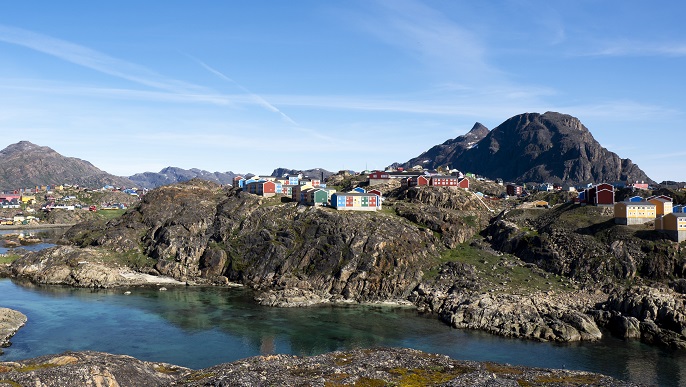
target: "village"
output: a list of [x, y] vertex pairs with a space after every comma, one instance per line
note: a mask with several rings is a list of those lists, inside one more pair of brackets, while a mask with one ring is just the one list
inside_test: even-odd
[[[328, 207], [342, 211], [379, 211], [385, 199], [382, 190], [377, 188], [385, 186], [392, 182], [403, 190], [414, 187], [429, 189], [443, 187], [470, 191], [470, 179], [482, 181], [487, 179], [468, 173], [464, 174], [456, 170], [446, 171], [430, 171], [419, 168], [408, 169], [364, 171], [357, 175], [363, 178], [360, 184], [345, 192], [337, 191], [336, 187], [328, 187], [323, 178], [316, 178], [300, 174], [279, 176], [237, 175], [233, 180], [233, 186], [251, 194], [267, 197], [279, 196], [303, 205]], [[539, 192], [569, 192], [568, 199], [581, 206], [587, 205], [612, 207], [615, 224], [628, 226], [654, 224], [654, 230], [677, 242], [686, 241], [686, 205], [674, 203], [674, 199], [666, 195], [640, 195], [641, 192], [649, 192], [649, 185], [644, 182], [625, 182], [590, 184], [584, 186], [564, 188], [560, 185], [547, 183], [522, 185], [495, 179], [494, 183], [504, 187], [503, 193], [498, 197], [477, 192], [471, 192], [480, 199], [486, 208], [492, 211], [484, 202], [508, 199], [520, 199], [517, 205], [525, 207], [550, 208], [549, 202], [542, 200], [521, 200]], [[123, 210], [136, 201], [106, 202], [98, 204], [86, 203], [75, 195], [79, 192], [119, 192], [137, 200], [148, 191], [131, 188], [119, 188], [107, 186], [92, 190], [68, 185], [45, 185], [27, 189], [20, 189], [0, 194], [0, 209], [15, 210], [11, 217], [5, 210], [0, 218], [0, 225], [20, 225], [39, 224], [41, 217], [38, 211], [49, 212], [55, 210], [73, 211], [78, 210], [98, 211]], [[637, 194], [620, 201], [615, 200], [617, 189], [629, 189]], [[38, 205], [39, 200], [45, 204]]]
[[[443, 187], [470, 190], [470, 178], [482, 180], [483, 178], [453, 170], [450, 175], [418, 169], [408, 171], [400, 170], [366, 171], [366, 186], [357, 186], [349, 192], [338, 192], [333, 188], [329, 188], [319, 179], [305, 178], [301, 175], [280, 177], [266, 176], [255, 176], [247, 179], [241, 176], [235, 178], [234, 185], [252, 194], [264, 196], [283, 195], [298, 203], [315, 206], [329, 206], [338, 210], [373, 211], [380, 210], [384, 199], [381, 190], [374, 188], [394, 180], [399, 181], [402, 188], [421, 187]], [[616, 189], [629, 189], [633, 192], [648, 192], [650, 186], [644, 182], [617, 182], [613, 184], [605, 183], [593, 184], [577, 187], [567, 187], [568, 192], [573, 193], [571, 201], [581, 206], [589, 205], [612, 207], [616, 225], [643, 225], [653, 221], [655, 231], [664, 234], [674, 241], [681, 242], [686, 240], [686, 208], [683, 204], [675, 205], [672, 198], [666, 195], [657, 195], [647, 196], [635, 195], [621, 201], [616, 201]], [[502, 198], [521, 198], [529, 195], [533, 192], [558, 192], [563, 190], [563, 186], [547, 183], [536, 185], [529, 189], [523, 185], [511, 183], [506, 184], [500, 179], [496, 179], [496, 183], [506, 187]], [[535, 200], [522, 205], [543, 208], [551, 208], [547, 201]], [[476, 191], [475, 196], [484, 198], [484, 194]]]

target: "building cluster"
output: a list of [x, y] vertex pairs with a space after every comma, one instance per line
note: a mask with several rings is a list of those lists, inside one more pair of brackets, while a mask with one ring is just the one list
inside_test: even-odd
[[686, 240], [686, 216], [683, 205], [673, 205], [673, 201], [671, 197], [664, 195], [659, 195], [646, 198], [638, 196], [632, 197], [625, 201], [619, 202], [614, 205], [614, 217], [617, 224], [631, 225], [644, 224], [653, 221], [655, 230], [667, 235], [674, 241], [681, 242]]
[[406, 187], [424, 186], [445, 187], [469, 189], [469, 178], [461, 173], [455, 171], [455, 174], [447, 175], [437, 173], [433, 173], [429, 171], [414, 171], [374, 171], [369, 173], [368, 178], [368, 184], [371, 186], [388, 183], [392, 179], [400, 180], [401, 186]]
[[339, 210], [366, 211], [375, 211], [381, 209], [382, 195], [379, 190], [372, 189], [366, 190], [359, 186], [350, 192], [338, 192], [333, 188], [328, 187], [318, 179], [305, 178], [301, 175], [279, 177], [269, 176], [256, 176], [249, 178], [241, 176], [236, 176], [233, 181], [233, 186], [238, 187], [249, 193], [261, 196], [270, 197], [278, 195], [291, 198], [292, 201], [311, 206], [329, 206]]

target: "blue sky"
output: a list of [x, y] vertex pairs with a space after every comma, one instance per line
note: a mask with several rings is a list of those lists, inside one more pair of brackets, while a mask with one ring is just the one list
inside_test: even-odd
[[125, 176], [170, 166], [268, 175], [275, 168], [380, 169], [394, 162], [403, 162], [438, 144], [467, 132], [477, 120], [492, 129], [512, 116], [527, 112], [557, 111], [578, 117], [604, 147], [638, 164], [653, 180], [686, 180], [686, 96], [686, 50], [685, 3], [616, 0], [538, 1], [368, 1], [196, 1], [149, 2], [29, 1], [0, 3], [0, 149], [23, 139], [52, 148], [66, 156], [82, 158], [111, 173]]

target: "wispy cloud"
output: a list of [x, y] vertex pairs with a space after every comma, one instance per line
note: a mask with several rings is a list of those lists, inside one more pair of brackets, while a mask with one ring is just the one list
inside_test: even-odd
[[263, 107], [272, 112], [276, 113], [280, 115], [282, 119], [291, 124], [297, 126], [301, 126], [290, 117], [275, 106], [270, 103], [260, 96], [252, 92], [231, 78], [200, 60], [193, 58], [194, 60], [204, 68], [217, 76], [222, 79], [233, 84], [246, 93], [252, 99], [259, 105]]
[[681, 57], [686, 56], [686, 42], [648, 42], [625, 40], [618, 40], [611, 42], [602, 42], [598, 44], [599, 47], [583, 53], [582, 56], [608, 56], [621, 57], [625, 56], [666, 57]]
[[421, 58], [431, 66], [439, 66], [455, 75], [459, 74], [466, 78], [471, 78], [485, 76], [492, 76], [500, 72], [488, 62], [486, 49], [479, 36], [446, 16], [442, 13], [422, 3], [411, 0], [400, 0], [396, 1], [382, 1], [374, 2], [375, 7], [370, 7], [371, 12], [367, 14], [358, 13], [349, 17], [349, 22], [370, 33], [378, 39], [386, 43], [407, 51], [412, 55]]
[[207, 90], [194, 85], [164, 77], [142, 66], [118, 59], [80, 45], [34, 32], [19, 28], [0, 25], [0, 41], [26, 47], [99, 72], [157, 89], [177, 93], [192, 95], [206, 92]]

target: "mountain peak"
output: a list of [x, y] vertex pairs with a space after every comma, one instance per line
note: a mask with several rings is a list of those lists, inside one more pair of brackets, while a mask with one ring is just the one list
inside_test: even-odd
[[[501, 178], [506, 181], [521, 182], [543, 182], [573, 184], [635, 180], [653, 181], [640, 168], [628, 159], [622, 159], [616, 154], [601, 146], [579, 119], [570, 115], [556, 112], [541, 113], [524, 113], [511, 117], [491, 131], [478, 128], [478, 122], [468, 134], [434, 147], [407, 163], [432, 168], [443, 165], [456, 168], [464, 172], [471, 172], [491, 178]], [[473, 131], [479, 140], [475, 142], [470, 138]], [[458, 142], [462, 151], [454, 151]]]
[[9, 156], [10, 155], [18, 153], [22, 153], [44, 148], [47, 150], [51, 150], [50, 148], [44, 147], [39, 146], [28, 141], [19, 141], [18, 143], [12, 144], [8, 146], [4, 149], [0, 151], [0, 154]]
[[97, 168], [87, 161], [76, 158], [62, 156], [57, 152], [46, 146], [40, 146], [27, 141], [20, 141], [1, 150], [2, 163], [0, 163], [0, 190], [7, 190], [33, 187], [39, 185], [74, 184], [87, 187], [98, 188], [105, 185], [126, 186], [133, 186], [132, 182], [127, 179], [111, 175]]
[[479, 122], [476, 122], [472, 128], [467, 134], [468, 135], [475, 135], [480, 137], [481, 138], [485, 137], [489, 132], [489, 129]]

